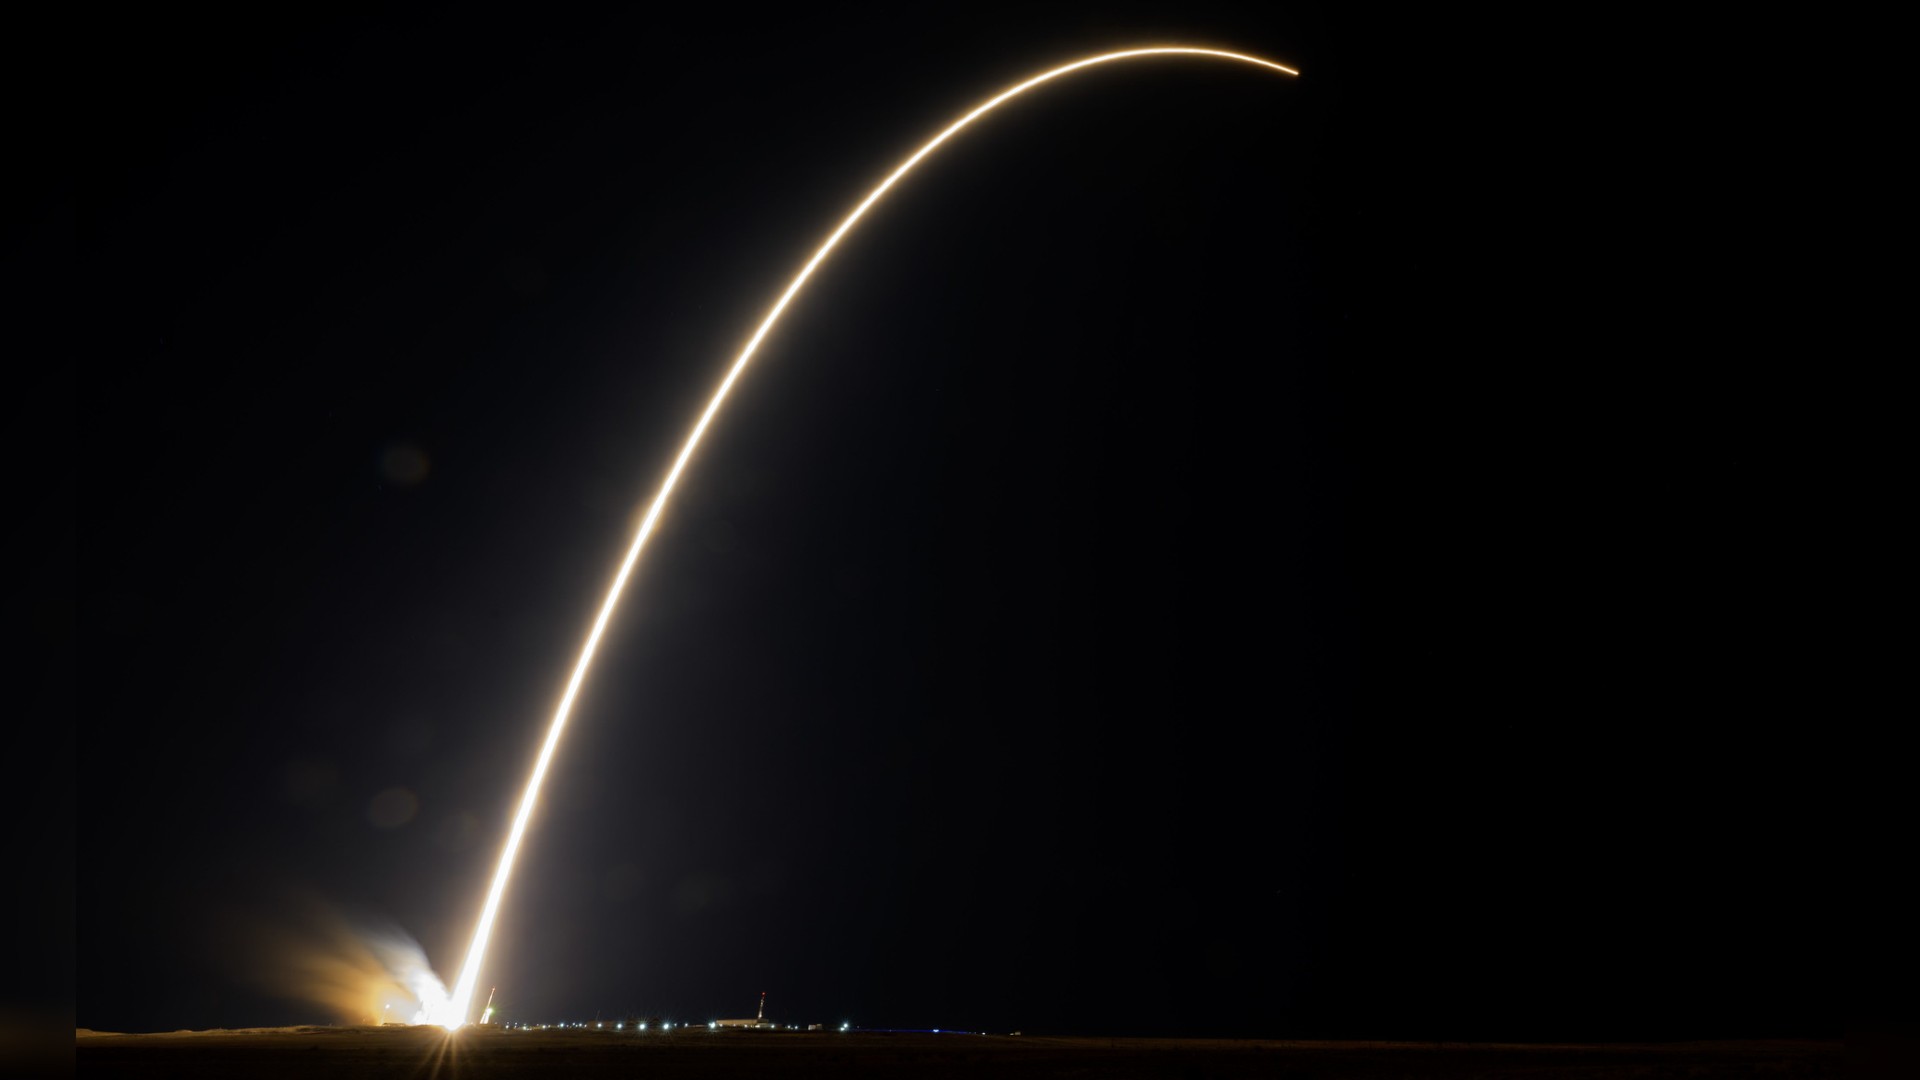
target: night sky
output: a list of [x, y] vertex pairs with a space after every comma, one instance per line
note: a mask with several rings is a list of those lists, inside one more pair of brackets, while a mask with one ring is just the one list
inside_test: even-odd
[[1837, 931], [1804, 731], [1817, 726], [1791, 625], [1779, 491], [1801, 481], [1774, 449], [1773, 368], [1714, 342], [1728, 227], [1701, 164], [1745, 137], [1703, 102], [1656, 108], [1662, 55], [1609, 71], [1574, 28], [1412, 23], [1351, 7], [1114, 4], [1009, 16], [893, 5], [773, 18], [724, 4], [660, 10], [148, 11], [88, 31], [118, 101], [88, 134], [72, 218], [86, 324], [105, 346], [76, 370], [76, 1022], [131, 1031], [331, 1020], [249, 984], [240, 928], [294, 917], [302, 898], [406, 928], [451, 982], [527, 767], [603, 587], [694, 413], [765, 307], [834, 221], [909, 148], [995, 89], [1065, 59], [1118, 46], [1183, 42], [1237, 48], [1302, 68], [1299, 81], [1195, 59], [1142, 61], [1073, 76], [969, 131], [889, 197], [805, 292], [723, 412], [656, 535], [561, 748], [482, 978], [517, 1020], [748, 1015], [760, 990], [779, 1020], [1068, 1033], [1495, 1038], [1695, 1037], [1837, 1033]]

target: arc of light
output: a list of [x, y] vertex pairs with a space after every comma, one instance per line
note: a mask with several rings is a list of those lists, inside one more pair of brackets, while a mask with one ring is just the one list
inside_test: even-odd
[[822, 243], [786, 287], [730, 367], [686, 439], [649, 508], [595, 618], [554, 715], [498, 863], [457, 986], [438, 1022], [451, 1030], [466, 1023], [486, 947], [520, 845], [563, 730], [601, 640], [642, 551], [669, 498], [705, 432], [764, 339], [819, 266], [874, 205], [923, 159], [986, 113], [1041, 84], [1096, 65], [1150, 56], [1187, 55], [1243, 62], [1297, 77], [1297, 70], [1250, 55], [1196, 47], [1150, 47], [1107, 53], [1078, 60], [1042, 73], [1005, 90], [965, 114], [920, 147], [866, 195]]

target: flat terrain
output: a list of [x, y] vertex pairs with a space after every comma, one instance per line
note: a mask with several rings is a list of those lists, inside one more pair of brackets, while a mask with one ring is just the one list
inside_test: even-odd
[[1366, 1043], [810, 1033], [696, 1032], [672, 1035], [601, 1032], [515, 1032], [469, 1029], [451, 1036], [433, 1029], [308, 1027], [162, 1034], [80, 1034], [75, 1043], [80, 1075], [153, 1077], [394, 1078], [583, 1076], [708, 1077], [953, 1077], [1220, 1078], [1551, 1077], [1561, 1080], [1588, 1078], [1839, 1077], [1842, 1070], [1842, 1043], [1736, 1042], [1607, 1046]]

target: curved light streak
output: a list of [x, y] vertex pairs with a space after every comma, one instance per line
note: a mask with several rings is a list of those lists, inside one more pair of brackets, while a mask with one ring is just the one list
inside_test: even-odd
[[689, 434], [649, 508], [595, 618], [557, 708], [521, 801], [486, 897], [478, 925], [454, 992], [434, 1021], [452, 1030], [466, 1023], [488, 941], [519, 848], [557, 745], [602, 637], [642, 551], [700, 440], [764, 339], [819, 266], [874, 205], [923, 159], [979, 118], [1013, 98], [1047, 82], [1096, 65], [1151, 56], [1184, 55], [1243, 62], [1295, 77], [1299, 71], [1261, 58], [1228, 51], [1190, 47], [1149, 47], [1096, 55], [1057, 67], [1004, 90], [958, 119], [920, 147], [866, 195], [821, 244], [784, 290], [734, 361]]

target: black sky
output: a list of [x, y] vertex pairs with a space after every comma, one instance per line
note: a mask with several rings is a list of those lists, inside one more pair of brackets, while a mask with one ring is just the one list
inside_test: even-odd
[[[1785, 736], [1809, 706], [1790, 631], [1777, 491], [1798, 481], [1773, 448], [1771, 369], [1714, 344], [1727, 232], [1708, 164], [1743, 136], [1698, 96], [1652, 106], [1662, 55], [1603, 70], [1604, 36], [1305, 6], [1104, 6], [991, 19], [978, 8], [752, 15], [747, 9], [137, 14], [88, 31], [118, 100], [87, 138], [75, 217], [85, 317], [107, 346], [78, 372], [77, 1022], [143, 1031], [314, 1020], [236, 979], [232, 928], [300, 893], [405, 925], [450, 978], [524, 771], [603, 584], [694, 410], [759, 313], [834, 219], [905, 150], [984, 94], [1063, 58], [1136, 42], [1219, 43], [1301, 66], [1299, 82], [1192, 62], [1153, 62], [1064, 82], [958, 141], [879, 210], [805, 294], [721, 418], [649, 554], [564, 745], [498, 933], [487, 980], [521, 1019], [740, 1013], [762, 989], [781, 1019], [1061, 1032], [1491, 1038], [1832, 1034], [1835, 943], [1804, 747]], [[411, 821], [378, 829], [369, 801], [397, 785], [418, 797]]]

